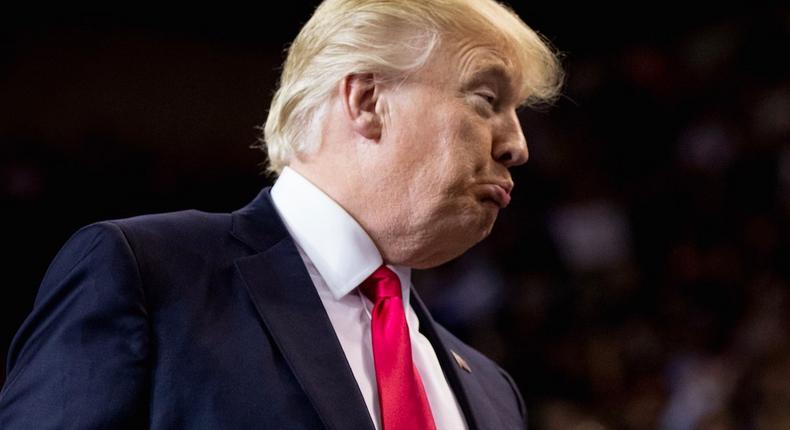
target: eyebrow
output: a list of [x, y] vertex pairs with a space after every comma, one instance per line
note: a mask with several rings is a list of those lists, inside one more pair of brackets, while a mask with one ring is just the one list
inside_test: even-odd
[[479, 68], [471, 74], [472, 79], [492, 77], [497, 78], [504, 80], [511, 80], [504, 66], [497, 64], [490, 64]]

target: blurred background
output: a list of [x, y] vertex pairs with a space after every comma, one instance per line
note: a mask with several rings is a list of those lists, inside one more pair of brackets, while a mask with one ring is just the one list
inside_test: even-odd
[[[530, 162], [516, 171], [513, 204], [503, 211], [491, 237], [459, 260], [415, 275], [415, 283], [437, 318], [466, 341], [492, 357], [512, 374], [527, 399], [531, 429], [689, 429], [790, 429], [790, 153], [790, 6], [780, 3], [700, 9], [657, 2], [630, 6], [570, 5], [563, 2], [510, 2], [514, 10], [563, 52], [567, 79], [564, 95], [552, 108], [524, 112], [522, 118], [531, 153]], [[283, 51], [318, 2], [292, 0], [287, 10], [190, 8], [177, 10], [74, 7], [32, 10], [0, 15], [0, 186], [3, 292], [0, 304], [0, 365], [14, 333], [30, 310], [41, 277], [60, 246], [79, 227], [98, 220], [189, 208], [227, 212], [243, 206], [272, 180], [262, 174], [263, 153], [253, 148], [275, 87]]]

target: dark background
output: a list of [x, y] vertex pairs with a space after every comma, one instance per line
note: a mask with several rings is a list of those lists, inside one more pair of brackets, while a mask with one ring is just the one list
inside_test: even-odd
[[[562, 51], [568, 78], [563, 97], [551, 109], [525, 112], [522, 118], [532, 157], [517, 173], [513, 204], [503, 212], [492, 236], [458, 261], [415, 276], [415, 282], [441, 322], [509, 369], [526, 397], [534, 429], [671, 429], [790, 428], [790, 351], [788, 341], [790, 286], [790, 126], [790, 6], [775, 4], [698, 9], [658, 3], [635, 6], [571, 6], [565, 2], [512, 2], [519, 15]], [[0, 184], [3, 292], [0, 302], [0, 352], [3, 356], [14, 333], [30, 309], [40, 279], [58, 248], [78, 227], [98, 220], [189, 208], [226, 212], [245, 205], [270, 179], [261, 174], [264, 154], [254, 148], [274, 89], [284, 48], [309, 16], [316, 2], [290, 1], [287, 10], [186, 8], [177, 10], [74, 7], [23, 11], [0, 15]]]

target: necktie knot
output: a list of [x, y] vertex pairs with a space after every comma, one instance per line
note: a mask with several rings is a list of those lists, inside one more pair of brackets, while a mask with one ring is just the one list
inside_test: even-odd
[[398, 276], [390, 269], [383, 264], [360, 285], [361, 292], [370, 300], [375, 304], [384, 298], [395, 297], [402, 298], [401, 286]]

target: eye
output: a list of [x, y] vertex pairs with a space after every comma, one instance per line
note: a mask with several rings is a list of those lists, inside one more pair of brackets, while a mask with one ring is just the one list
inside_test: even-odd
[[496, 103], [496, 94], [490, 91], [479, 91], [474, 94], [483, 100], [489, 105], [492, 107], [494, 107]]

